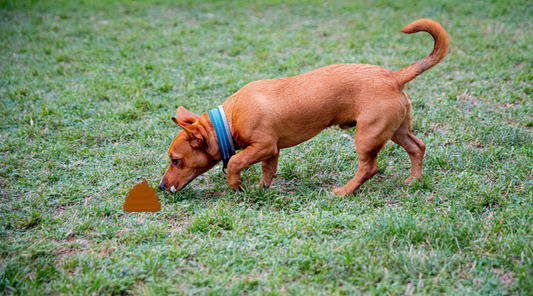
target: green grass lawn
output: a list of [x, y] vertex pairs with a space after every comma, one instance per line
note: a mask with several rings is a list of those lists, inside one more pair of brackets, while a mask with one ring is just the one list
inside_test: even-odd
[[[0, 294], [162, 295], [166, 294], [251, 295], [304, 294], [308, 295], [371, 294], [533, 295], [533, 1], [416, 1], [412, 0], [352, 1], [258, 1], [254, 3], [215, 1], [71, 1], [1, 0], [0, 23]], [[144, 177], [155, 188], [169, 163], [166, 150], [180, 129], [170, 119], [181, 104], [198, 115], [221, 104], [227, 97], [251, 81], [297, 75], [322, 66], [338, 63], [372, 63], [395, 71], [429, 54], [434, 42], [428, 33], [405, 35], [398, 30], [420, 16], [439, 20], [450, 35], [450, 50], [443, 62], [405, 86], [413, 102], [414, 134], [427, 144], [422, 181], [409, 186], [401, 182], [409, 176], [410, 162], [406, 152], [390, 141], [378, 156], [379, 173], [351, 197], [336, 197], [329, 192], [351, 180], [358, 165], [353, 140], [355, 130], [327, 129], [312, 140], [282, 152], [274, 189], [257, 191], [251, 188], [261, 179], [260, 163], [243, 172], [244, 191], [231, 192], [219, 165], [174, 195], [157, 191], [163, 208], [159, 213], [126, 213], [121, 209], [127, 192]]]

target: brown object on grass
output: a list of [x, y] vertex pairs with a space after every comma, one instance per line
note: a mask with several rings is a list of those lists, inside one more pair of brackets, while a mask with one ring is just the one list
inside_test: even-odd
[[161, 210], [161, 205], [159, 202], [158, 197], [155, 193], [154, 189], [149, 186], [146, 180], [143, 177], [143, 182], [134, 186], [130, 191], [128, 195], [125, 200], [123, 207], [124, 211], [131, 212], [157, 212]]

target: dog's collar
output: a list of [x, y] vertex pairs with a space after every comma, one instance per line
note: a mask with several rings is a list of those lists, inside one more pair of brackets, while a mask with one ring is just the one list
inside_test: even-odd
[[217, 141], [222, 155], [223, 165], [223, 171], [224, 173], [230, 158], [235, 154], [236, 148], [235, 150], [234, 140], [232, 136], [224, 110], [222, 106], [218, 106], [218, 108], [214, 109], [208, 111], [209, 116], [215, 128], [216, 133], [217, 137]]

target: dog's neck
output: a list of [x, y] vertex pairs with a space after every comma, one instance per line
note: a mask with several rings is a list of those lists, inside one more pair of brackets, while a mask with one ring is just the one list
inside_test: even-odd
[[236, 130], [233, 126], [233, 108], [235, 101], [231, 98], [223, 102], [222, 106], [225, 112], [226, 117], [232, 137], [235, 145], [235, 149], [239, 151], [242, 147], [243, 149], [242, 143], [238, 143], [239, 136], [240, 135], [236, 134]]
[[[202, 114], [201, 118], [206, 128], [208, 144], [206, 152], [213, 157], [214, 160], [218, 161], [222, 160], [224, 162], [223, 169], [224, 173], [230, 157], [235, 154], [235, 150], [240, 149], [234, 138], [234, 130], [232, 127], [232, 115], [231, 109], [223, 105]], [[226, 127], [226, 122], [229, 129], [229, 135]], [[227, 147], [231, 145], [232, 143], [234, 147]], [[231, 144], [227, 142], [231, 140]], [[206, 121], [210, 122], [208, 125]]]
[[223, 168], [226, 168], [230, 158], [234, 155], [236, 151], [232, 134], [228, 124], [224, 109], [221, 105], [216, 108], [208, 111], [209, 117], [215, 129], [217, 137], [217, 141], [224, 165]]

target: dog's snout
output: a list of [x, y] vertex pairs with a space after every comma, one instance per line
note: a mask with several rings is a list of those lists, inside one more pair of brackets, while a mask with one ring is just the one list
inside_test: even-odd
[[158, 186], [160, 190], [161, 190], [165, 191], [166, 189], [165, 184], [162, 182], [160, 182], [159, 186]]

